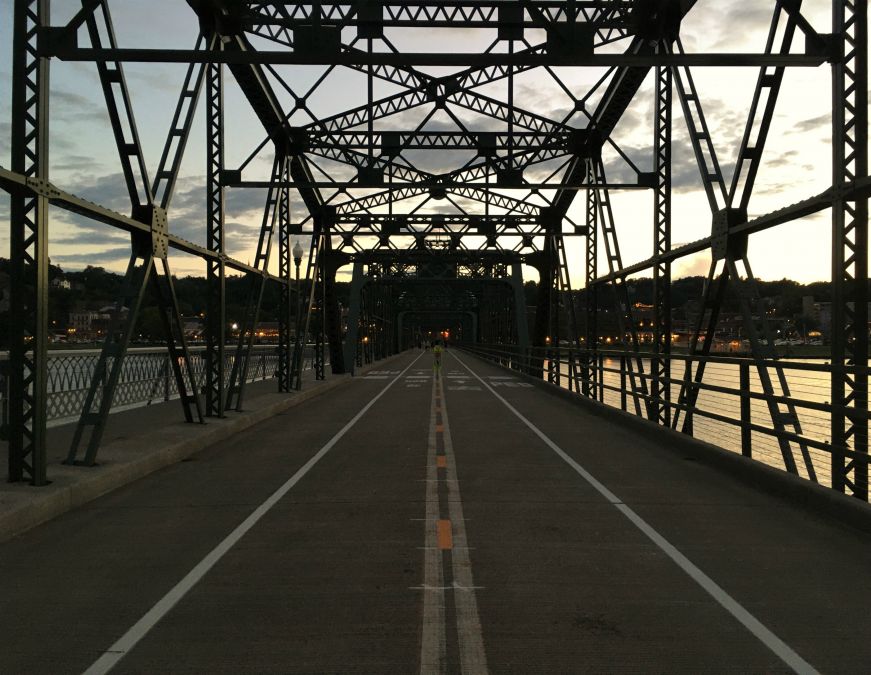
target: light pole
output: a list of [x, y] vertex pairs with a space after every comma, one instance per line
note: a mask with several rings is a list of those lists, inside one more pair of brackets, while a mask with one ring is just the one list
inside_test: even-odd
[[296, 280], [295, 284], [296, 290], [295, 332], [295, 342], [293, 368], [296, 374], [296, 388], [301, 389], [301, 368], [298, 367], [302, 359], [300, 338], [299, 333], [301, 309], [300, 267], [304, 251], [298, 240], [296, 241], [292, 250], [292, 255], [295, 266], [295, 272]]

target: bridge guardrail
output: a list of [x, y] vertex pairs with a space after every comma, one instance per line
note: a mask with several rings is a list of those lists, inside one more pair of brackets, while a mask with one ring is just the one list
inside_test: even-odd
[[[178, 398], [178, 389], [170, 366], [168, 349], [159, 347], [127, 349], [111, 408], [112, 412], [149, 405]], [[81, 413], [100, 350], [53, 350], [48, 352], [48, 383], [47, 418], [51, 427], [76, 420]], [[247, 383], [275, 378], [278, 369], [279, 357], [277, 345], [256, 345], [252, 348]], [[0, 407], [3, 428], [6, 427], [9, 395], [8, 352], [0, 352]], [[205, 347], [194, 346], [189, 348], [198, 391], [202, 391], [205, 384]], [[230, 372], [235, 358], [235, 348], [225, 351], [225, 385], [228, 385]], [[303, 353], [303, 370], [311, 369], [314, 355], [313, 345], [307, 345]]]
[[[688, 429], [681, 429], [692, 436], [783, 470], [787, 468], [780, 445], [782, 440], [789, 443], [795, 454], [797, 475], [831, 488], [832, 452], [838, 452], [858, 463], [869, 464], [869, 456], [843, 448], [834, 448], [830, 441], [832, 412], [830, 382], [833, 365], [824, 358], [779, 359], [765, 361], [765, 366], [783, 368], [791, 395], [784, 397], [777, 378], [773, 378], [774, 395], [764, 394], [754, 359], [720, 355], [703, 357], [675, 352], [666, 357], [668, 377], [664, 379], [671, 396], [657, 402], [649, 392], [653, 378], [649, 365], [655, 354], [622, 350], [589, 350], [567, 346], [531, 348], [525, 352], [510, 344], [487, 345], [462, 343], [458, 347], [510, 369], [550, 381], [581, 396], [648, 418], [648, 404], [657, 403], [668, 411], [667, 419], [672, 419], [676, 410], [682, 417], [691, 412], [692, 421]], [[692, 407], [677, 402], [688, 363], [693, 374], [702, 361], [705, 365], [705, 378], [698, 385], [699, 396]], [[774, 401], [780, 410], [789, 403], [796, 412], [801, 433], [775, 429], [771, 419], [768, 401]], [[867, 421], [871, 415], [850, 408], [851, 413]], [[646, 366], [642, 374], [632, 365], [638, 358]], [[867, 367], [849, 366], [849, 373], [868, 371]], [[632, 385], [632, 379], [645, 382], [647, 389]]]

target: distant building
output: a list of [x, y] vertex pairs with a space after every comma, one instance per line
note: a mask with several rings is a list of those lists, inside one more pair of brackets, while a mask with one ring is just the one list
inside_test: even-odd
[[0, 312], [8, 312], [11, 305], [11, 296], [10, 279], [8, 274], [4, 272], [0, 272]]
[[108, 329], [112, 314], [101, 311], [87, 310], [89, 311], [74, 311], [69, 313], [69, 328], [68, 332], [71, 340], [81, 342], [95, 341], [101, 339], [105, 334]]
[[[811, 317], [818, 322], [820, 332], [822, 333], [826, 340], [830, 340], [832, 329], [832, 302], [815, 302], [813, 296], [804, 296], [802, 299], [802, 310], [804, 315]], [[868, 303], [868, 315], [871, 319], [871, 303]], [[871, 329], [871, 321], [869, 321], [869, 329]]]
[[193, 316], [189, 317], [182, 317], [183, 333], [188, 340], [199, 340], [204, 338], [204, 324], [203, 319], [199, 316]]
[[[113, 313], [116, 309], [114, 305], [108, 305], [95, 310], [86, 310], [70, 311], [69, 316], [69, 324], [68, 329], [69, 341], [80, 342], [88, 342], [102, 340], [109, 328]], [[122, 306], [121, 311], [122, 318], [129, 312], [128, 308]]]
[[70, 281], [62, 277], [56, 277], [51, 280], [51, 287], [57, 289], [67, 290], [71, 290], [72, 287]]

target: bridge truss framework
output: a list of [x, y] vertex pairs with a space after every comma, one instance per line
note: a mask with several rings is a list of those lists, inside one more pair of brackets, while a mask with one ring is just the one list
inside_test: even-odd
[[[757, 293], [747, 254], [747, 236], [830, 208], [832, 215], [832, 278], [831, 487], [868, 500], [868, 319], [867, 312], [868, 198], [867, 3], [862, 0], [832, 0], [832, 32], [819, 33], [802, 14], [802, 0], [771, 0], [771, 29], [764, 51], [755, 53], [688, 54], [681, 40], [681, 22], [688, 11], [703, 11], [706, 0], [404, 0], [365, 0], [325, 3], [187, 0], [201, 27], [192, 50], [125, 48], [116, 41], [109, 0], [84, 0], [69, 23], [52, 25], [49, 0], [14, 0], [12, 166], [0, 169], [0, 184], [11, 196], [11, 327], [8, 427], [10, 480], [47, 484], [45, 415], [48, 320], [48, 208], [53, 205], [131, 234], [131, 250], [122, 297], [105, 341], [68, 461], [93, 465], [143, 295], [150, 286], [159, 306], [185, 418], [196, 422], [242, 406], [246, 371], [266, 283], [281, 285], [279, 390], [300, 387], [303, 343], [310, 334], [316, 343], [315, 373], [323, 378], [328, 349], [331, 370], [344, 373], [367, 354], [387, 355], [404, 344], [398, 318], [423, 302], [423, 311], [469, 313], [485, 297], [490, 317], [477, 337], [525, 348], [567, 341], [586, 350], [576, 372], [582, 393], [596, 399], [602, 384], [591, 364], [599, 341], [597, 316], [611, 302], [630, 352], [629, 378], [637, 414], [692, 434], [693, 411], [727, 286], [736, 291], [786, 469], [815, 476], [766, 323], [757, 326], [752, 314]], [[130, 200], [129, 215], [90, 202], [52, 183], [48, 174], [49, 67], [52, 59], [91, 62], [97, 70]], [[786, 69], [832, 66], [832, 187], [778, 211], [748, 220], [748, 208]], [[721, 170], [694, 79], [712, 65], [757, 68], [758, 78], [731, 184]], [[150, 180], [124, 71], [125, 62], [169, 62], [189, 64], [158, 168]], [[679, 247], [671, 244], [672, 108], [683, 111], [711, 214], [711, 236]], [[672, 401], [671, 264], [703, 250], [712, 253], [702, 310], [691, 335], [690, 354], [701, 359], [682, 376], [678, 400]], [[207, 152], [205, 246], [172, 234], [171, 200], [201, 95], [205, 97]], [[201, 389], [194, 379], [169, 263], [170, 249], [203, 259], [208, 279], [206, 381]], [[653, 196], [653, 255], [639, 264], [623, 266], [611, 195], [617, 188], [650, 191]], [[267, 196], [253, 264], [226, 255], [224, 194], [229, 189], [266, 188]], [[651, 171], [640, 170], [613, 138], [613, 131], [651, 73], [655, 83]], [[227, 167], [224, 93], [229, 79], [241, 90], [263, 128], [264, 139], [240, 166]], [[460, 28], [493, 34], [492, 44], [476, 53], [401, 51], [389, 37], [407, 28]], [[556, 81], [573, 101], [572, 115], [562, 121], [519, 106], [515, 99], [515, 78], [535, 69]], [[310, 100], [337, 67], [357, 71], [366, 81], [363, 103], [328, 116], [313, 113]], [[654, 354], [643, 358], [625, 280], [645, 270], [654, 277]], [[248, 274], [251, 286], [231, 371], [225, 374], [226, 310], [225, 274], [228, 269]], [[585, 335], [580, 335], [570, 285], [566, 239], [584, 237]], [[534, 266], [540, 277], [533, 330], [527, 330], [520, 265]], [[461, 165], [441, 172], [417, 168], [414, 152], [465, 151]], [[586, 66], [608, 69], [596, 84], [579, 93], [555, 69]], [[305, 93], [277, 69], [294, 65], [323, 65], [325, 74]], [[336, 272], [353, 264], [351, 305], [346, 335], [335, 289]], [[304, 285], [293, 279], [292, 237], [310, 237]], [[609, 183], [602, 149], [616, 155], [635, 180]], [[251, 177], [253, 161], [266, 148], [274, 157], [269, 177]], [[420, 123], [390, 126], [417, 109], [428, 111]], [[584, 222], [574, 222], [568, 212], [576, 199], [583, 200]], [[456, 129], [426, 128], [435, 116], [451, 118]], [[267, 271], [277, 238], [278, 274]], [[503, 98], [486, 93], [494, 82], [505, 86]], [[431, 75], [433, 65], [452, 69], [448, 75]], [[396, 93], [375, 95], [383, 82]], [[542, 377], [556, 376], [541, 359]]]

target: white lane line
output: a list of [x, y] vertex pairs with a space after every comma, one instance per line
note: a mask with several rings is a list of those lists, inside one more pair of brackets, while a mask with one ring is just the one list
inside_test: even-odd
[[732, 597], [712, 579], [687, 558], [672, 544], [591, 474], [572, 458], [480, 377], [465, 363], [455, 355], [456, 359], [520, 420], [552, 450], [654, 543], [717, 602], [785, 663], [797, 673], [804, 675], [818, 675], [818, 671]]
[[209, 553], [122, 636], [113, 644], [85, 671], [83, 675], [101, 675], [108, 672], [147, 635], [150, 631], [205, 575], [217, 562], [313, 468], [364, 415], [401, 377], [420, 357], [419, 355], [412, 363], [389, 383], [373, 398], [312, 457], [289, 479], [268, 498]]
[[427, 478], [422, 481], [426, 483], [425, 500], [425, 544], [424, 583], [420, 588], [428, 590], [424, 597], [421, 646], [420, 671], [421, 675], [441, 675], [446, 668], [445, 593], [442, 563], [442, 552], [438, 547], [436, 523], [439, 519], [438, 479], [436, 429], [436, 410], [435, 403], [436, 381], [433, 377], [427, 452]]
[[452, 569], [455, 589], [469, 591], [453, 595], [457, 621], [458, 641], [462, 673], [476, 675], [485, 675], [488, 671], [482, 631], [474, 589], [480, 588], [474, 585], [463, 511], [449, 422], [447, 400], [442, 393], [442, 416], [444, 453], [446, 457], [446, 480], [448, 491], [448, 509], [453, 531], [453, 547], [451, 551]]

